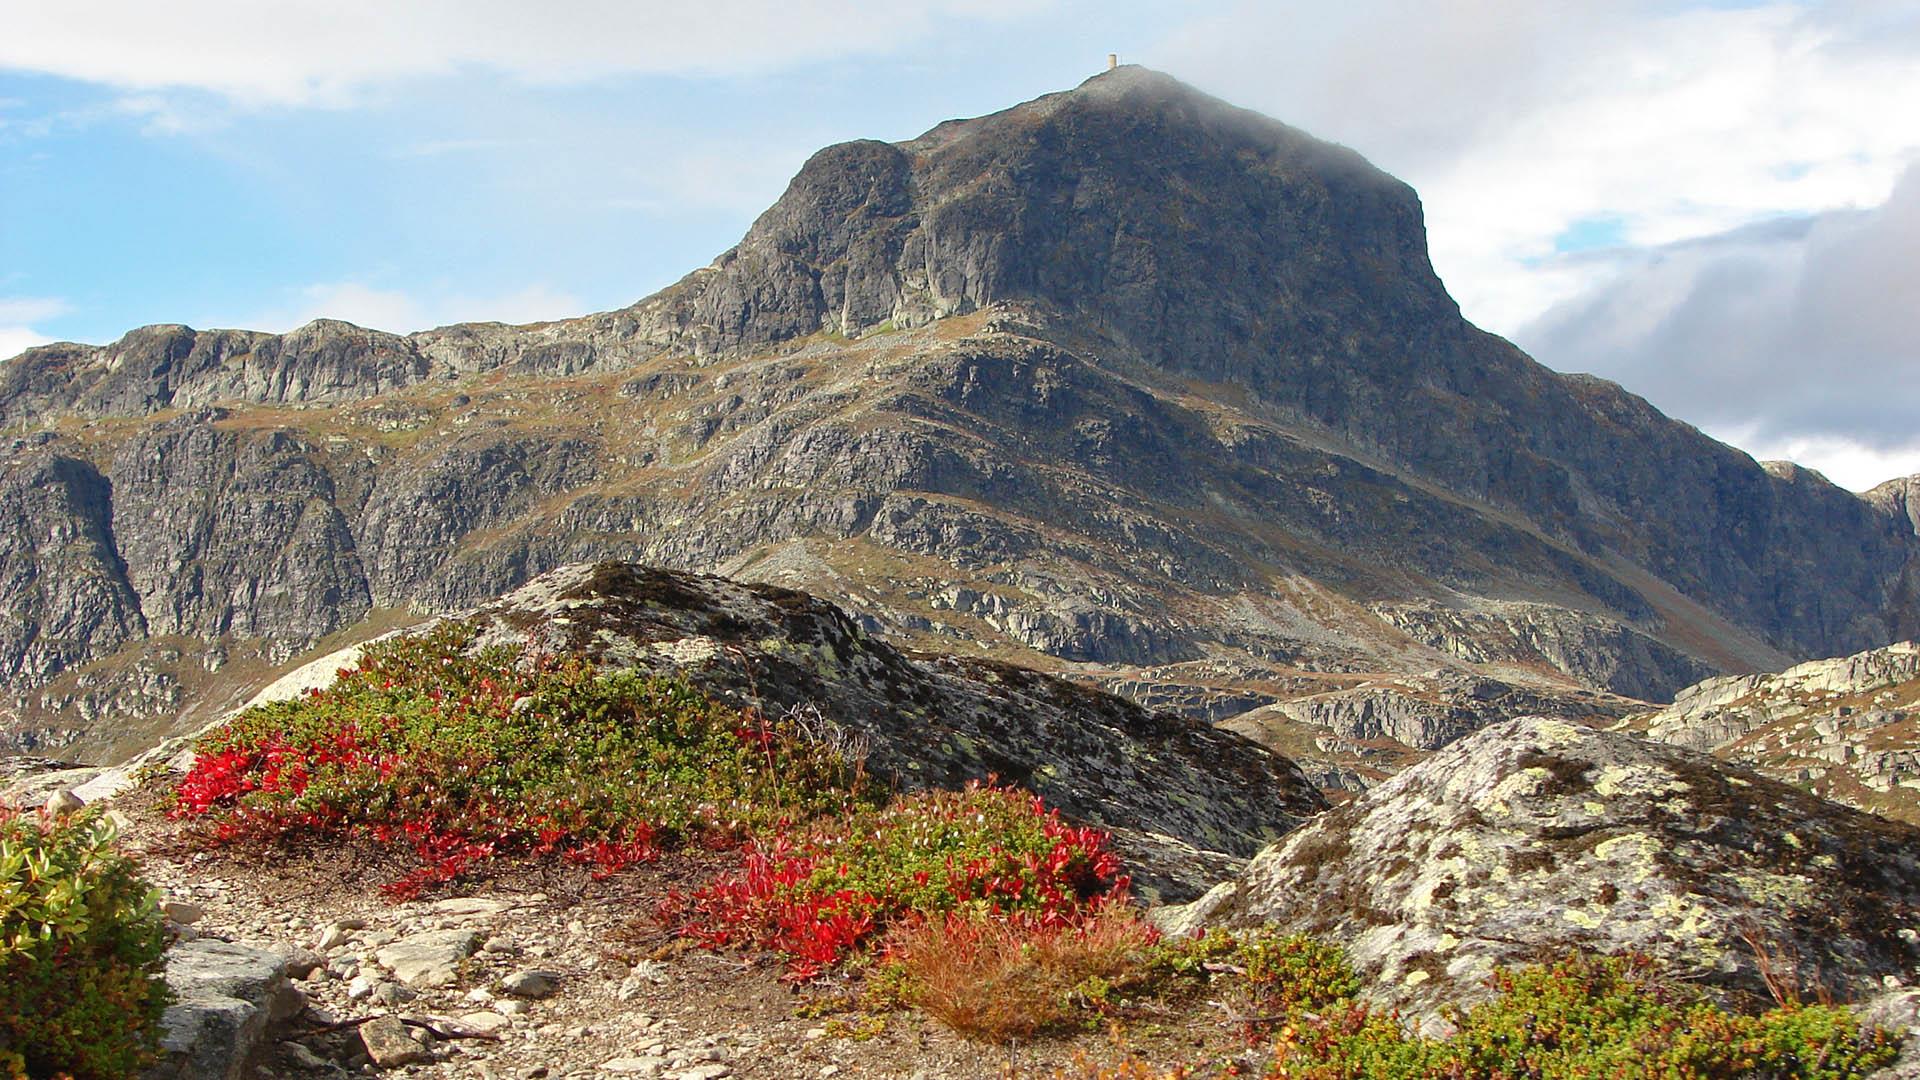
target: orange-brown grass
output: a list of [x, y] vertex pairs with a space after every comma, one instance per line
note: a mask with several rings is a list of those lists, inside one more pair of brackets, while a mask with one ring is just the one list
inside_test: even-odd
[[1074, 1004], [1080, 988], [1092, 981], [1114, 979], [1139, 968], [1148, 949], [1158, 940], [1158, 933], [1128, 905], [1111, 902], [1071, 925], [1043, 925], [1027, 918], [998, 918], [958, 915], [916, 922], [896, 930], [888, 942], [889, 963], [897, 969], [906, 999], [964, 1037], [1001, 1046], [1071, 1024], [1084, 1014]]
[[1071, 1065], [1054, 1070], [1051, 1080], [1185, 1080], [1193, 1074], [1184, 1066], [1176, 1066], [1170, 1069], [1152, 1065], [1138, 1058], [1127, 1058], [1113, 1064], [1102, 1064], [1082, 1052], [1077, 1052]]

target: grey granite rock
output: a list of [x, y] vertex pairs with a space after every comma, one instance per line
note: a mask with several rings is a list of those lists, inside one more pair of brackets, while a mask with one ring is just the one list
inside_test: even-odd
[[1757, 949], [1763, 949], [1811, 995], [1821, 985], [1845, 1001], [1879, 993], [1886, 977], [1911, 979], [1920, 957], [1920, 828], [1865, 815], [1691, 751], [1552, 719], [1527, 718], [1485, 728], [1308, 825], [1254, 858], [1245, 872], [1188, 906], [1161, 910], [1155, 917], [1170, 934], [1205, 926], [1271, 926], [1332, 937], [1345, 944], [1373, 999], [1430, 1019], [1444, 1004], [1465, 1005], [1487, 994], [1486, 977], [1494, 964], [1526, 963], [1573, 949], [1642, 952], [1718, 994], [1766, 1000]]
[[243, 1075], [272, 1022], [288, 1018], [305, 1004], [288, 981], [284, 956], [209, 939], [178, 942], [167, 953], [165, 978], [177, 997], [163, 1017], [163, 1062], [148, 1074], [150, 1080], [235, 1080]]
[[785, 713], [823, 737], [864, 744], [869, 769], [900, 788], [952, 787], [993, 776], [1031, 789], [1070, 817], [1109, 827], [1138, 863], [1137, 884], [1167, 899], [1193, 895], [1234, 863], [1321, 809], [1325, 803], [1290, 761], [1250, 741], [1191, 719], [1149, 712], [1118, 697], [1009, 664], [944, 656], [912, 656], [864, 632], [847, 614], [825, 601], [791, 590], [618, 563], [563, 567], [465, 616], [483, 628], [478, 642], [585, 655], [600, 664], [676, 675], [721, 698]]

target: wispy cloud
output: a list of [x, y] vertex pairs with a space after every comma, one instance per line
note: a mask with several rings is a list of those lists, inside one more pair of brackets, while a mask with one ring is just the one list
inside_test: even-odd
[[72, 311], [71, 305], [63, 299], [50, 297], [0, 296], [0, 360], [11, 358], [31, 347], [47, 343], [52, 339], [31, 325], [57, 318]]
[[[536, 322], [584, 314], [586, 308], [577, 298], [540, 284], [492, 295], [469, 295], [436, 290], [428, 293], [376, 286], [365, 281], [348, 280], [307, 285], [291, 293], [286, 304], [233, 321], [236, 326], [280, 332], [290, 330], [318, 318], [336, 319], [373, 329], [403, 333], [466, 321]], [[225, 325], [228, 320], [211, 320]]]
[[39, 322], [55, 318], [70, 312], [72, 308], [68, 302], [60, 298], [42, 297], [0, 296], [0, 324], [14, 324]]
[[529, 145], [520, 140], [493, 138], [448, 138], [450, 139], [423, 140], [398, 148], [392, 152], [392, 156], [398, 158], [424, 158], [463, 154], [482, 153], [511, 149], [520, 149]]
[[1023, 0], [906, 0], [888, 5], [883, 18], [858, 0], [707, 0], [699, 4], [646, 4], [617, 0], [570, 0], [541, 6], [513, 0], [353, 0], [265, 4], [250, 0], [177, 0], [162, 5], [126, 0], [29, 1], [0, 7], [0, 66], [134, 89], [198, 88], [250, 104], [337, 105], [353, 101], [367, 87], [480, 67], [538, 83], [574, 83], [623, 74], [701, 75], [759, 73], [842, 57], [881, 53], [925, 36], [951, 20], [995, 22], [1021, 18], [1050, 5]]

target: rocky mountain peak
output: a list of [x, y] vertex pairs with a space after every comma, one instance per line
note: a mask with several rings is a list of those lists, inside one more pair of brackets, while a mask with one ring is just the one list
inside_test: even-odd
[[1033, 303], [1083, 319], [1157, 363], [1203, 376], [1256, 382], [1272, 374], [1273, 349], [1330, 350], [1357, 318], [1374, 323], [1453, 316], [1454, 309], [1427, 260], [1421, 212], [1413, 191], [1352, 152], [1201, 93], [1163, 74], [1132, 66], [1094, 77], [1079, 87], [981, 118], [947, 122], [906, 143], [851, 142], [816, 153], [719, 268], [753, 310], [742, 336], [798, 334], [821, 328], [854, 335], [885, 325], [909, 326], [1004, 301]]
[[[1142, 687], [1178, 685], [1211, 663], [1238, 685], [1212, 687], [1241, 708], [1355, 688], [1354, 674], [1411, 675], [1441, 667], [1558, 692], [1581, 687], [1655, 700], [1713, 673], [1760, 670], [1920, 635], [1920, 537], [1898, 492], [1861, 499], [1808, 472], [1772, 473], [1604, 380], [1557, 375], [1464, 321], [1429, 265], [1418, 198], [1354, 153], [1137, 67], [897, 144], [863, 140], [821, 150], [735, 247], [667, 289], [624, 309], [533, 326], [469, 323], [399, 336], [323, 319], [286, 334], [149, 326], [109, 346], [47, 345], [0, 365], [0, 422], [27, 435], [0, 447], [0, 517], [21, 523], [0, 546], [0, 599], [21, 617], [0, 628], [0, 737], [40, 751], [126, 736], [106, 729], [212, 696], [210, 674], [238, 685], [335, 633], [361, 634], [405, 611], [458, 611], [566, 563], [614, 559], [765, 577], [848, 601], [874, 626], [945, 649], [961, 641], [1039, 663], [1122, 665], [1086, 677]], [[1459, 734], [1489, 712], [1390, 690], [1406, 723], [1392, 726], [1423, 744]]]

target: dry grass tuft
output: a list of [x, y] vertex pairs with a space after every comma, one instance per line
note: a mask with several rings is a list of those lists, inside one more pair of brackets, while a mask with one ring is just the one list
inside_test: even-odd
[[1078, 924], [1046, 926], [1026, 919], [983, 918], [954, 915], [904, 926], [889, 938], [890, 962], [900, 971], [908, 1000], [964, 1037], [1002, 1046], [1071, 1024], [1083, 1014], [1074, 1005], [1079, 988], [1092, 981], [1114, 979], [1138, 968], [1159, 934], [1128, 905], [1115, 903], [1104, 905]]

